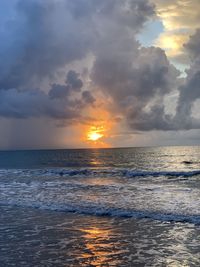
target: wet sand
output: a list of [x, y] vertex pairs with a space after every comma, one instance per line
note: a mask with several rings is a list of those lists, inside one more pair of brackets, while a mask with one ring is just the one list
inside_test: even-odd
[[164, 222], [146, 219], [118, 218], [103, 216], [102, 217], [52, 211], [4, 206], [0, 208], [0, 248], [1, 252], [0, 261], [0, 266], [35, 266], [101, 266], [161, 266], [177, 267], [191, 266], [200, 266], [200, 226], [188, 223], [170, 222]]

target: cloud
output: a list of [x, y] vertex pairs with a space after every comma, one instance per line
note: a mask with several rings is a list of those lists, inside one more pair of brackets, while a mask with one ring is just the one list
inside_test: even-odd
[[49, 92], [49, 95], [51, 99], [56, 99], [56, 98], [60, 99], [61, 97], [61, 99], [67, 97], [69, 95], [71, 87], [70, 89], [70, 86], [67, 85], [53, 84], [52, 87]]
[[155, 45], [165, 50], [166, 53], [169, 58], [174, 62], [187, 65], [189, 64], [189, 58], [184, 48], [184, 43], [188, 42], [189, 38], [189, 34], [185, 32], [180, 32], [168, 31], [170, 32], [165, 32], [159, 35], [159, 38], [155, 41]]
[[[18, 0], [13, 8], [15, 11], [15, 16], [9, 17], [3, 24], [1, 34], [1, 41], [0, 49], [3, 56], [3, 63], [1, 60], [0, 69], [2, 70], [0, 80], [0, 88], [8, 89], [30, 85], [34, 81], [39, 82], [40, 80], [53, 75], [61, 68], [75, 60], [79, 60], [85, 57], [91, 46], [94, 41], [95, 34], [91, 34], [88, 25], [88, 19], [79, 19], [74, 17], [67, 5], [68, 1], [60, 1], [50, 0], [48, 1], [34, 0], [27, 1], [23, 0]], [[9, 62], [5, 68], [4, 62]]]
[[[134, 32], [139, 30], [141, 26], [153, 13], [153, 8], [144, 0], [127, 0], [124, 2], [117, 0], [101, 0], [86, 0], [88, 1], [78, 0], [74, 1], [70, 0], [51, 0], [47, 1], [37, 0], [15, 0], [9, 5], [3, 0], [2, 6], [5, 7], [8, 16], [3, 18], [0, 34], [1, 39], [0, 50], [1, 59], [0, 68], [1, 72], [0, 79], [0, 88], [8, 89], [11, 88], [26, 87], [33, 82], [38, 82], [45, 77], [49, 77], [55, 75], [61, 68], [74, 61], [83, 59], [89, 52], [92, 53], [102, 40], [106, 41], [104, 37], [108, 31], [114, 30], [119, 26], [132, 28]], [[1, 15], [6, 11], [2, 8]]]
[[[183, 79], [179, 78], [180, 73], [170, 62], [162, 49], [153, 47], [143, 48], [138, 45], [136, 41], [132, 41], [132, 47], [126, 47], [126, 37], [120, 39], [120, 41], [114, 46], [112, 46], [112, 52], [109, 47], [103, 48], [103, 53], [99, 53], [95, 61], [92, 72], [92, 78], [94, 82], [113, 102], [113, 106], [110, 112], [117, 113], [123, 116], [130, 128], [134, 130], [145, 131], [159, 130], [166, 131], [171, 131], [196, 129], [200, 129], [200, 118], [193, 116], [194, 107], [196, 100], [200, 98], [200, 52], [199, 50], [200, 36], [198, 29], [185, 46], [192, 61], [190, 68], [187, 72], [187, 78]], [[170, 114], [166, 111], [167, 107], [166, 98], [171, 94], [177, 95], [175, 113]]]
[[93, 104], [96, 100], [95, 99], [91, 93], [90, 91], [83, 91], [82, 93], [82, 97], [85, 102], [85, 103], [89, 104]]
[[[0, 115], [4, 117], [21, 118], [38, 117], [42, 116], [46, 116], [59, 119], [76, 118], [78, 115], [76, 108], [68, 108], [65, 106], [63, 106], [64, 102], [59, 102], [55, 100], [51, 100], [43, 91], [39, 90], [35, 90], [19, 91], [16, 89], [12, 89], [8, 90], [1, 90], [0, 93]], [[70, 104], [70, 102], [67, 103]]]
[[80, 92], [82, 87], [83, 87], [83, 83], [81, 79], [79, 77], [80, 74], [74, 71], [75, 70], [70, 70], [67, 74], [66, 80], [64, 85], [57, 84], [53, 84], [52, 87], [49, 92], [49, 95], [51, 99], [61, 99], [66, 97], [75, 92]]
[[122, 46], [121, 49], [112, 50], [112, 54], [104, 52], [104, 57], [97, 57], [94, 65], [92, 77], [94, 81], [104, 93], [108, 95], [113, 101], [113, 112], [120, 112], [127, 121], [128, 124], [132, 129], [144, 131], [156, 129], [161, 130], [171, 129], [169, 116], [165, 114], [164, 97], [176, 88], [177, 84], [177, 76], [179, 75], [179, 71], [169, 62], [163, 50], [159, 48], [149, 47], [151, 48], [141, 48], [132, 46], [130, 51]]
[[166, 1], [160, 0], [151, 0], [156, 6], [157, 13], [162, 19], [164, 25], [167, 30], [178, 30], [183, 29], [187, 30], [191, 29], [193, 31], [194, 28], [198, 28], [200, 23], [200, 10], [199, 1], [197, 0], [170, 0]]
[[184, 84], [179, 88], [179, 99], [177, 107], [177, 113], [175, 118], [176, 120], [177, 125], [178, 125], [184, 129], [200, 129], [200, 117], [195, 118], [193, 115], [193, 112], [195, 104], [200, 98], [200, 51], [199, 47], [200, 39], [200, 29], [197, 29], [197, 30], [194, 35], [191, 36], [189, 41], [186, 45], [185, 43], [185, 48], [187, 49], [190, 56], [192, 62], [190, 67], [187, 71], [187, 77]]
[[95, 100], [91, 93], [87, 91], [83, 91], [82, 95], [78, 94], [80, 90], [83, 85], [82, 80], [78, 78], [79, 74], [72, 70], [70, 70], [67, 75], [66, 84], [53, 84], [48, 94], [39, 89], [35, 89], [21, 90], [16, 88], [7, 90], [0, 90], [0, 116], [10, 118], [15, 118], [22, 119], [34, 117], [47, 117], [58, 120], [68, 120], [75, 121], [79, 120], [84, 119], [81, 113], [85, 107], [93, 103]]
[[[47, 0], [16, 0], [9, 4], [8, 1], [2, 0], [3, 9], [10, 10], [5, 17], [0, 10], [1, 25], [0, 30], [0, 54], [1, 58], [0, 67], [0, 117], [20, 119], [33, 118], [49, 118], [61, 124], [65, 119], [68, 124], [80, 122], [85, 123], [88, 107], [95, 108], [97, 95], [102, 95], [113, 118], [119, 117], [132, 131], [173, 130], [199, 128], [198, 121], [192, 115], [194, 102], [199, 98], [199, 30], [192, 36], [184, 48], [191, 57], [192, 64], [185, 81], [179, 77], [180, 73], [170, 62], [164, 50], [158, 47], [143, 47], [135, 38], [149, 19], [156, 17], [155, 6], [146, 0]], [[155, 0], [159, 14], [168, 32], [162, 38], [168, 37], [170, 42], [172, 26], [177, 30], [184, 25], [190, 33], [191, 25], [186, 22], [182, 23], [183, 17], [185, 18], [184, 10], [178, 1], [169, 1], [168, 6], [164, 5], [163, 1]], [[175, 110], [176, 114], [167, 113], [166, 98], [173, 93], [177, 93], [177, 106]], [[179, 50], [178, 44], [185, 42], [185, 32], [180, 32], [173, 38], [175, 50]], [[90, 57], [90, 67], [86, 64], [83, 69], [88, 68], [87, 75], [83, 76], [80, 63]], [[159, 39], [164, 42], [162, 46], [166, 49], [166, 39]], [[181, 5], [187, 5], [188, 1], [183, 1]], [[170, 19], [169, 14], [174, 14]], [[190, 8], [186, 12], [192, 12]]]
[[[178, 96], [175, 115], [170, 117], [165, 115], [165, 119], [168, 119], [165, 124], [166, 130], [183, 130], [200, 129], [200, 114], [196, 108], [196, 104], [199, 103], [200, 95], [200, 51], [199, 47], [200, 39], [200, 29], [197, 29], [195, 33], [191, 36], [189, 40], [184, 46], [187, 51], [191, 61], [190, 67], [187, 71], [187, 76], [182, 82], [182, 83], [179, 87], [177, 83]], [[160, 114], [164, 114], [162, 111]]]
[[166, 51], [168, 57], [175, 62], [180, 64], [189, 65], [189, 59], [186, 54], [184, 50], [184, 44], [189, 40], [189, 36], [194, 33], [195, 29], [200, 28], [200, 9], [199, 0], [181, 0], [183, 1], [175, 0], [166, 1], [160, 0], [150, 0], [155, 4], [157, 13], [164, 26], [164, 31], [155, 42], [155, 45], [158, 45]]
[[[84, 81], [81, 80], [78, 73], [73, 70], [68, 71], [65, 83], [58, 83], [56, 80], [60, 72], [69, 68], [70, 64], [77, 62], [77, 63], [91, 54], [95, 57], [100, 53], [104, 53], [104, 49], [110, 40], [110, 51], [112, 51], [112, 47], [116, 42], [120, 45], [125, 45], [119, 41], [119, 36], [128, 42], [125, 47], [130, 46], [135, 43], [133, 34], [137, 33], [148, 18], [154, 15], [153, 6], [145, 0], [127, 0], [123, 2], [118, 0], [86, 0], [79, 0], [75, 1], [69, 0], [51, 0], [47, 1], [39, 0], [15, 0], [9, 4], [4, 0], [2, 3], [0, 36], [1, 40], [0, 49], [1, 60], [0, 65], [0, 86], [1, 102], [0, 115], [5, 117], [24, 118], [46, 116], [56, 119], [73, 119], [79, 117], [86, 105], [90, 105], [94, 103], [95, 99], [91, 92], [84, 87]], [[47, 87], [43, 88], [43, 81], [46, 81]], [[2, 12], [6, 12], [8, 16], [4, 16]], [[47, 93], [47, 89], [50, 84], [50, 89]]]
[[200, 55], [200, 48], [199, 44], [200, 42], [200, 28], [198, 29], [197, 29], [194, 35], [190, 37], [190, 40], [185, 45], [185, 47], [188, 51], [193, 60], [199, 59]]
[[66, 83], [70, 86], [72, 90], [79, 91], [80, 91], [81, 87], [82, 89], [83, 84], [82, 80], [78, 78], [79, 74], [72, 70], [70, 70], [67, 75]]

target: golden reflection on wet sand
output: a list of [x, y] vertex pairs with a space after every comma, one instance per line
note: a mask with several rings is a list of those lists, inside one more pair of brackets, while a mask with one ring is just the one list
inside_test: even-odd
[[[84, 262], [88, 262], [91, 266], [119, 266], [122, 261], [117, 256], [124, 252], [122, 251], [116, 241], [116, 237], [117, 233], [114, 232], [113, 229], [109, 228], [102, 228], [98, 226], [93, 226], [89, 227], [86, 229], [80, 229], [81, 233], [82, 232], [85, 243], [85, 248], [80, 256], [80, 258], [84, 260]], [[112, 241], [115, 240], [115, 242]]]

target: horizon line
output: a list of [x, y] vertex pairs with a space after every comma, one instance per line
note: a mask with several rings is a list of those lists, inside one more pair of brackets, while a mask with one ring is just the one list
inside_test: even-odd
[[78, 147], [72, 148], [23, 148], [5, 149], [0, 149], [0, 152], [9, 152], [26, 151], [43, 151], [60, 150], [102, 150], [107, 149], [105, 150], [114, 149], [124, 149], [131, 148], [129, 149], [136, 148], [151, 148], [168, 147], [200, 147], [200, 145], [180, 145], [176, 144], [178, 145], [155, 145], [137, 146], [128, 146], [110, 147], [84, 147], [76, 148]]

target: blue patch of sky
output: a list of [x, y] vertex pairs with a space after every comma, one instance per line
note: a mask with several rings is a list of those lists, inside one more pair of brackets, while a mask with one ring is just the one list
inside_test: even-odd
[[153, 46], [154, 44], [154, 42], [158, 37], [164, 30], [164, 27], [161, 21], [157, 20], [152, 20], [154, 21], [150, 21], [145, 24], [144, 28], [137, 36], [138, 41], [140, 42], [142, 46], [146, 47]]
[[14, 7], [15, 7], [16, 3], [16, 0], [9, 1], [7, 0], [0, 0], [0, 31], [7, 31], [7, 28], [5, 26], [9, 27], [9, 26], [8, 22], [13, 19], [14, 19], [16, 15], [16, 11]]

